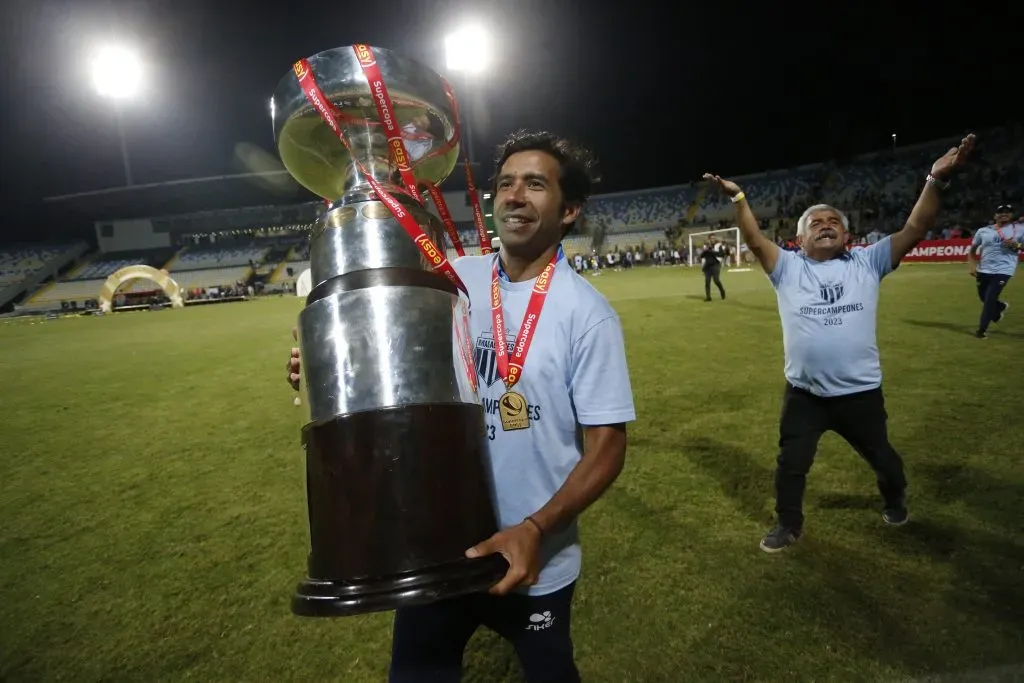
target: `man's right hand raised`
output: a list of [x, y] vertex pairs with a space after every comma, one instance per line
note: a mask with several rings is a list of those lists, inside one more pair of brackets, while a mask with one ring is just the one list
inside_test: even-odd
[[[293, 347], [286, 367], [288, 374], [288, 381], [292, 388], [298, 391], [300, 387], [300, 381], [301, 377], [300, 370], [300, 351], [298, 347]], [[297, 342], [297, 327], [293, 329], [293, 337]]]
[[734, 197], [741, 192], [741, 188], [735, 183], [731, 181], [710, 173], [706, 173], [702, 176], [703, 179], [711, 182], [717, 186], [730, 197]]
[[770, 274], [774, 271], [780, 252], [777, 246], [763, 235], [747, 199], [741, 189], [737, 184], [718, 175], [710, 173], [704, 173], [702, 179], [716, 186], [733, 201], [737, 214], [737, 223], [744, 241], [757, 259], [766, 273]]

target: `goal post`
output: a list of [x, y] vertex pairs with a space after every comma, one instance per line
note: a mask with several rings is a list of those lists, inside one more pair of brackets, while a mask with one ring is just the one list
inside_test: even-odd
[[689, 265], [693, 266], [695, 262], [695, 246], [699, 249], [708, 237], [714, 236], [722, 243], [728, 246], [730, 251], [728, 264], [732, 267], [738, 267], [742, 264], [741, 257], [741, 236], [738, 226], [729, 228], [689, 233], [688, 238], [688, 255]]

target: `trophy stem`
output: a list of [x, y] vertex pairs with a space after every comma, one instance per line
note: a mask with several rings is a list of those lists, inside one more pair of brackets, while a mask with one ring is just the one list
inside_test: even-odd
[[389, 192], [395, 191], [404, 192], [396, 181], [397, 168], [391, 160], [386, 137], [375, 128], [356, 126], [345, 126], [344, 133], [352, 152], [351, 163], [345, 173], [343, 190], [345, 195], [369, 195], [372, 191], [371, 186], [365, 176], [370, 175]]

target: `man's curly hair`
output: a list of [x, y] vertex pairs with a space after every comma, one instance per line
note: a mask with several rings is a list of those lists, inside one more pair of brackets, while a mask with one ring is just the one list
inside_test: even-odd
[[[504, 164], [512, 154], [527, 151], [540, 151], [550, 154], [559, 162], [560, 170], [559, 184], [565, 203], [584, 205], [591, 194], [594, 186], [600, 179], [597, 160], [589, 150], [573, 143], [567, 139], [545, 131], [533, 131], [519, 130], [509, 135], [498, 148], [491, 185], [492, 193], [497, 193], [497, 178]], [[575, 225], [569, 225], [566, 230], [567, 233]]]

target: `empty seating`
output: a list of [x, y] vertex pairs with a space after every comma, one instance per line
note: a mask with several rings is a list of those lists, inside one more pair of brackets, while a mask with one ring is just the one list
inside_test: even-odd
[[19, 282], [37, 271], [49, 262], [62, 254], [68, 249], [68, 245], [50, 246], [39, 245], [0, 250], [0, 288]]
[[251, 245], [247, 246], [223, 246], [193, 247], [187, 248], [176, 257], [169, 267], [170, 272], [219, 268], [226, 268], [238, 266], [248, 266], [249, 262], [259, 262], [271, 247]]

